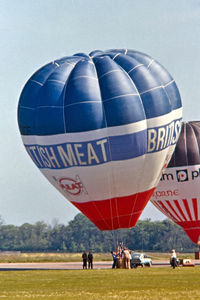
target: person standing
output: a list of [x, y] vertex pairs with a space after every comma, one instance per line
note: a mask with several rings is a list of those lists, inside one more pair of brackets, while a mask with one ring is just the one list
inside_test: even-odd
[[130, 269], [130, 261], [131, 255], [130, 257], [130, 252], [127, 247], [126, 249], [125, 247], [124, 252], [124, 266], [126, 269]]
[[113, 263], [112, 268], [116, 268], [117, 262], [117, 256], [116, 252], [111, 251], [111, 252], [113, 259]]
[[87, 254], [85, 250], [82, 255], [83, 263], [83, 269], [87, 269]]
[[93, 255], [89, 250], [88, 259], [88, 269], [93, 269]]
[[121, 245], [121, 244], [117, 247], [117, 251], [116, 255], [117, 257], [116, 268], [123, 268], [123, 249]]
[[174, 249], [172, 249], [171, 254], [170, 262], [172, 267], [173, 267], [174, 270], [177, 265], [177, 257], [176, 253]]

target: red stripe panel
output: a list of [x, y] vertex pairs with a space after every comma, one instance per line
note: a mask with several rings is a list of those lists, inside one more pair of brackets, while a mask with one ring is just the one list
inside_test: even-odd
[[184, 219], [186, 222], [187, 220], [187, 219], [182, 210], [178, 201], [179, 200], [174, 200], [174, 202], [178, 210]]
[[198, 221], [189, 221], [181, 222], [177, 222], [178, 225], [182, 227], [191, 240], [195, 243], [197, 243], [200, 235], [200, 220], [196, 220]]
[[198, 211], [197, 202], [197, 198], [194, 198], [192, 199], [194, 211], [196, 221], [197, 219], [198, 221]]
[[[162, 208], [165, 212], [165, 213], [169, 218], [170, 216], [172, 220], [176, 221], [175, 217], [174, 217], [167, 207], [165, 206], [163, 202], [159, 200], [160, 201], [158, 201]], [[166, 201], [169, 206], [169, 207], [173, 209], [174, 208], [170, 206], [172, 205]]]
[[71, 203], [75, 206], [85, 215], [101, 230], [111, 230], [121, 228], [127, 228], [135, 226], [142, 212], [148, 201], [154, 192], [155, 188], [141, 193], [128, 196], [114, 198], [98, 201], [93, 201], [81, 203], [73, 202]]
[[179, 221], [180, 220], [181, 220], [180, 216], [179, 216], [173, 207], [169, 200], [166, 200], [166, 201], [168, 205], [174, 213]]
[[168, 217], [169, 217], [169, 215], [166, 210], [161, 206], [163, 205], [160, 205], [157, 201], [153, 200], [151, 200], [151, 201], [158, 210], [159, 210]]
[[192, 221], [192, 218], [190, 210], [187, 199], [182, 199], [184, 205], [190, 220]]

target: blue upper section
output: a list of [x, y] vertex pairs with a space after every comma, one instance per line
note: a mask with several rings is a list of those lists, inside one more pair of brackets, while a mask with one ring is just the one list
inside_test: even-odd
[[95, 50], [88, 55], [82, 53], [76, 54], [70, 57], [65, 57], [48, 64], [40, 69], [29, 79], [24, 88], [20, 97], [18, 112], [18, 121], [21, 133], [24, 135], [46, 135], [59, 134], [67, 132], [80, 132], [133, 123], [138, 121], [163, 115], [182, 106], [180, 96], [175, 83], [169, 73], [157, 62], [147, 55], [133, 50], [115, 49], [105, 51]]

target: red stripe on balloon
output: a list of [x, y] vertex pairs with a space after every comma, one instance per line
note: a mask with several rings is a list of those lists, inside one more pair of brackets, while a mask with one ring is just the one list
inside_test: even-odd
[[200, 220], [195, 220], [197, 221], [191, 221], [177, 222], [178, 225], [182, 227], [191, 240], [195, 243], [197, 243], [200, 235]]
[[[168, 218], [170, 216], [176, 223], [176, 219], [175, 218], [166, 206], [167, 205], [163, 205], [165, 204], [161, 201], [159, 201], [159, 204], [163, 207], [164, 211], [168, 214]], [[169, 201], [166, 201], [169, 207], [171, 208], [171, 204], [169, 203], [167, 202]]]
[[165, 210], [159, 202], [158, 200], [158, 202], [154, 200], [151, 200], [152, 203], [164, 214], [168, 217], [169, 217], [169, 213]]
[[195, 219], [198, 220], [198, 209], [197, 198], [192, 198], [193, 207], [195, 216]]
[[122, 197], [118, 197], [99, 201], [94, 201], [80, 203], [74, 202], [71, 203], [74, 205], [85, 215], [101, 230], [111, 230], [121, 228], [129, 228], [135, 226], [142, 212], [148, 201], [154, 192], [155, 188], [144, 192], [143, 192], [132, 195]]
[[186, 221], [188, 221], [185, 215], [182, 210], [178, 201], [179, 200], [174, 200], [174, 202], [177, 208], [181, 215], [184, 219]]
[[169, 200], [166, 200], [166, 201], [168, 205], [174, 213], [179, 221], [180, 220], [181, 220], [180, 216], [179, 216], [173, 207]]
[[190, 210], [187, 199], [182, 199], [184, 205], [190, 220], [192, 221], [192, 218]]

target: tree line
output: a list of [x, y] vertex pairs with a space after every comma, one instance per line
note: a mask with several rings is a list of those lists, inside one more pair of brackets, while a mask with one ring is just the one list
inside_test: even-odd
[[139, 220], [135, 228], [110, 231], [101, 231], [96, 227], [83, 215], [79, 213], [67, 225], [59, 224], [49, 225], [43, 222], [38, 222], [34, 224], [26, 223], [20, 226], [10, 225], [6, 225], [0, 222], [0, 251], [13, 251], [32, 252], [41, 251], [52, 252], [56, 251], [71, 252], [81, 252], [85, 250], [96, 252], [108, 252], [115, 249], [116, 245], [122, 242], [130, 249], [135, 250], [150, 251], [167, 252], [174, 248], [178, 251], [185, 252], [194, 251], [195, 247], [195, 244], [191, 242], [187, 236], [181, 228], [169, 220], [157, 221], [152, 221], [149, 219], [143, 220]]

